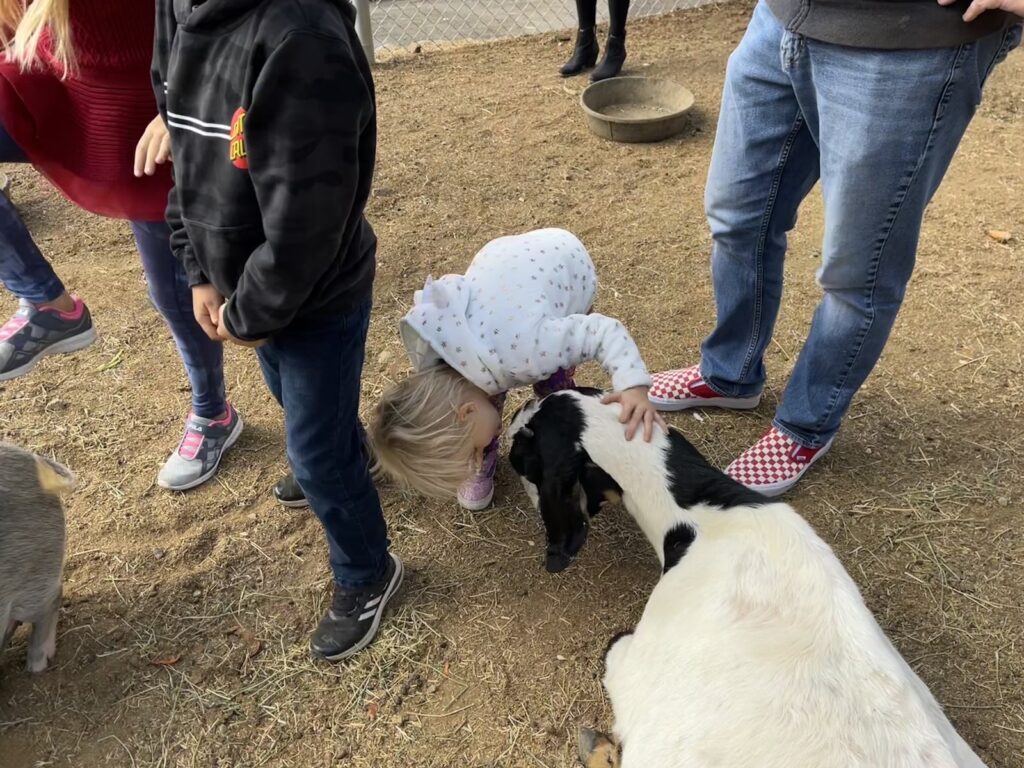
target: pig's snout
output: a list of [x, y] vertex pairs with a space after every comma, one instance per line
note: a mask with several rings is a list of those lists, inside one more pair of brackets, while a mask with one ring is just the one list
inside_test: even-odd
[[68, 468], [52, 460], [36, 455], [35, 457], [37, 476], [41, 490], [45, 493], [56, 496], [72, 491], [76, 484], [76, 478]]

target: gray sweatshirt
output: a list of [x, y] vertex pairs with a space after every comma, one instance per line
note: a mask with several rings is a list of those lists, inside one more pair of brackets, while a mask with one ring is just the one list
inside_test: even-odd
[[964, 0], [947, 7], [940, 6], [936, 0], [766, 0], [768, 6], [779, 21], [790, 31], [815, 40], [842, 45], [878, 49], [920, 49], [958, 46], [1000, 31], [1019, 20], [1016, 16], [1002, 11], [987, 11], [969, 25], [960, 18], [970, 3]]

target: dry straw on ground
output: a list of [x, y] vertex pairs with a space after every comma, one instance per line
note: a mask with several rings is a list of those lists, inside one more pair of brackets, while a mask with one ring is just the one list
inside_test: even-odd
[[[635, 623], [658, 571], [648, 548], [621, 510], [600, 518], [580, 562], [557, 578], [542, 572], [540, 523], [504, 467], [494, 509], [478, 515], [384, 490], [394, 545], [409, 565], [409, 579], [375, 646], [348, 664], [332, 668], [309, 661], [304, 642], [324, 603], [326, 574], [322, 541], [309, 514], [276, 508], [267, 492], [284, 468], [281, 422], [248, 352], [228, 352], [229, 388], [249, 427], [214, 484], [184, 496], [167, 495], [153, 485], [158, 466], [177, 439], [188, 396], [171, 341], [148, 303], [127, 227], [73, 211], [27, 169], [8, 167], [17, 203], [63, 277], [89, 301], [103, 336], [99, 344], [76, 357], [50, 360], [26, 379], [0, 387], [0, 436], [55, 455], [77, 470], [83, 488], [70, 500], [67, 587], [56, 668], [35, 679], [22, 672], [24, 636], [0, 660], [0, 760], [6, 768], [34, 766], [509, 766], [533, 768], [569, 766], [578, 723], [609, 724], [600, 682], [600, 653], [612, 632]], [[835, 448], [792, 499], [844, 561], [884, 627], [992, 767], [1024, 768], [1024, 664], [1021, 660], [1024, 566], [1021, 404], [1024, 400], [1024, 244], [991, 238], [989, 230], [1018, 231], [1024, 218], [1024, 57], [1016, 53], [999, 72], [926, 222], [917, 272], [892, 342], [875, 374], [858, 398]], [[393, 325], [426, 274], [459, 270], [487, 238], [536, 226], [565, 225], [591, 247], [603, 281], [597, 309], [620, 317], [635, 334], [652, 369], [691, 362], [713, 317], [701, 196], [726, 58], [744, 28], [750, 6], [740, 3], [637, 23], [630, 34], [630, 69], [676, 78], [694, 91], [701, 112], [689, 133], [662, 145], [622, 147], [589, 136], [576, 106], [580, 83], [555, 76], [569, 44], [551, 36], [414, 57], [379, 67], [380, 164], [370, 213], [380, 236], [380, 266], [364, 389], [367, 404], [406, 367]], [[822, 232], [820, 199], [814, 194], [792, 239], [785, 305], [769, 360], [772, 396], [753, 414], [672, 418], [714, 462], [724, 465], [764, 429], [801, 344], [818, 291], [813, 280]], [[600, 372], [588, 367], [584, 380], [601, 384]]]

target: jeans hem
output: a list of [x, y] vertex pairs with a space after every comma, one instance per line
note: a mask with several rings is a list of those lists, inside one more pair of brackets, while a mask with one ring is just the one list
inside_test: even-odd
[[26, 301], [35, 306], [51, 303], [55, 301], [67, 292], [66, 288], [58, 278], [55, 284], [48, 281], [47, 286], [39, 290], [41, 292], [26, 296], [24, 292], [10, 291], [16, 298]]
[[703, 382], [713, 391], [719, 396], [725, 398], [742, 398], [755, 397], [764, 393], [764, 384], [748, 392], [742, 390], [742, 387], [738, 385], [732, 390], [727, 390], [720, 386], [716, 386], [708, 376], [704, 372], [702, 365], [699, 369]]
[[363, 590], [380, 584], [387, 572], [387, 560], [389, 556], [389, 550], [385, 550], [385, 552], [379, 572], [374, 578], [353, 580], [345, 577], [340, 577], [332, 565], [332, 580], [334, 584], [346, 590]]
[[772, 421], [772, 426], [777, 430], [793, 440], [802, 447], [811, 450], [817, 450], [828, 444], [834, 437], [838, 430], [838, 428], [830, 434], [823, 436], [819, 434], [814, 434], [786, 426], [776, 417]]
[[201, 418], [215, 420], [220, 418], [227, 410], [227, 402], [225, 399], [219, 406], [205, 407], [198, 407], [193, 401], [191, 409], [193, 414]]

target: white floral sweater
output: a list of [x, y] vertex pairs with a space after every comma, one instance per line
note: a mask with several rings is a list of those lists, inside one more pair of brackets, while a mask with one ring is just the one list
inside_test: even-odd
[[561, 368], [567, 368], [589, 360], [597, 360], [610, 375], [615, 391], [652, 384], [635, 342], [618, 320], [590, 313], [597, 285], [595, 267], [583, 244], [571, 233], [558, 229], [543, 229], [491, 241], [474, 257], [465, 275], [448, 275], [437, 280], [428, 279], [424, 289], [416, 292], [413, 306], [400, 323], [401, 337], [416, 371], [444, 362], [490, 395], [543, 381]]

